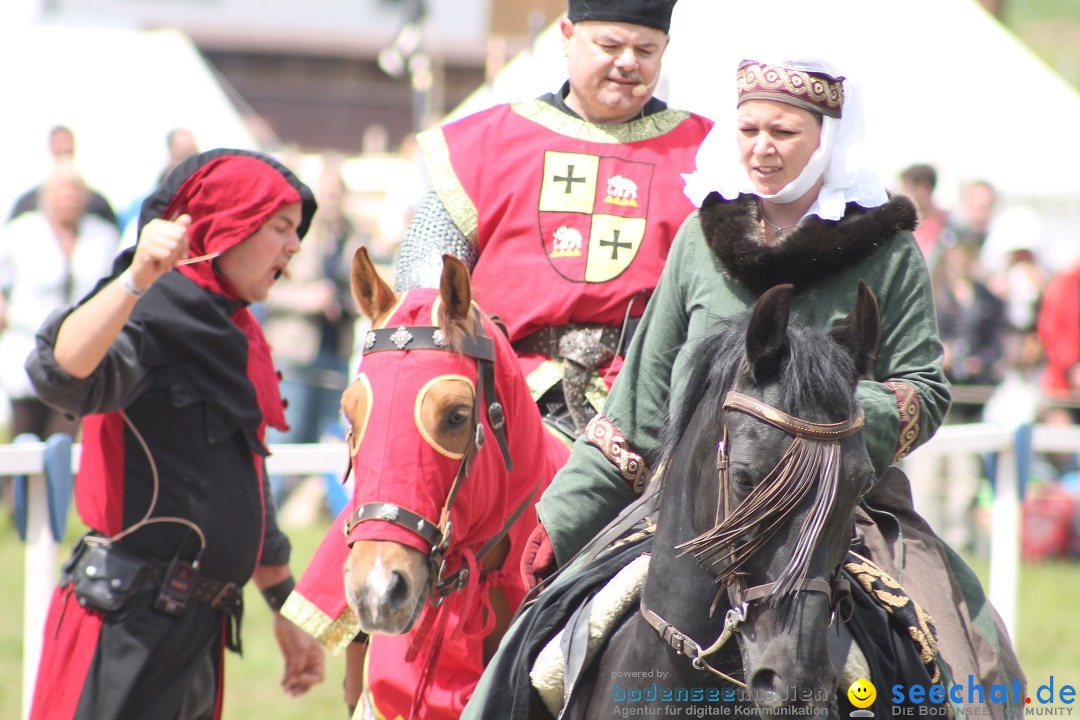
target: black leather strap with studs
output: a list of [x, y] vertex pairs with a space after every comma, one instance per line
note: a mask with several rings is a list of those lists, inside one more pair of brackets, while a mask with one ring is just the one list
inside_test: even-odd
[[373, 502], [362, 505], [347, 518], [345, 528], [345, 534], [347, 538], [356, 526], [365, 521], [374, 520], [386, 521], [420, 535], [431, 547], [438, 545], [442, 538], [442, 534], [436, 524], [417, 514], [393, 503], [381, 502]]
[[[367, 331], [363, 345], [364, 354], [385, 351], [432, 350], [450, 350], [439, 328], [432, 326], [396, 326]], [[461, 354], [481, 360], [493, 362], [495, 358], [494, 344], [491, 338], [475, 334], [465, 334], [461, 340], [458, 350]]]

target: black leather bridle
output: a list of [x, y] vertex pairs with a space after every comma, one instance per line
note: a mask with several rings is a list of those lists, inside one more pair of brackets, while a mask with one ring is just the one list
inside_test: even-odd
[[[395, 503], [377, 502], [363, 504], [348, 516], [343, 527], [346, 538], [359, 523], [372, 520], [388, 522], [419, 535], [429, 545], [428, 558], [432, 577], [430, 597], [433, 606], [438, 606], [448, 596], [465, 587], [469, 580], [469, 569], [465, 566], [446, 574], [446, 560], [452, 540], [451, 510], [476, 454], [485, 444], [485, 431], [481, 418], [483, 413], [497, 441], [507, 472], [513, 469], [506, 434], [504, 409], [497, 399], [495, 384], [495, 342], [485, 334], [480, 313], [474, 309], [476, 332], [465, 334], [456, 350], [449, 347], [440, 328], [433, 326], [401, 326], [368, 331], [365, 339], [363, 355], [379, 352], [406, 352], [414, 350], [435, 350], [458, 353], [473, 358], [478, 365], [474, 409], [476, 427], [472, 442], [462, 458], [436, 523]], [[498, 544], [532, 501], [532, 493], [508, 519], [500, 531], [486, 542], [475, 555], [477, 563]], [[345, 478], [353, 467], [351, 456]], [[346, 433], [351, 436], [351, 426]]]
[[[744, 683], [717, 669], [707, 662], [706, 658], [716, 652], [740, 630], [739, 626], [746, 619], [750, 603], [770, 598], [779, 590], [779, 583], [769, 583], [746, 588], [737, 580], [728, 587], [735, 599], [726, 615], [723, 631], [709, 647], [703, 648], [688, 635], [647, 607], [643, 594], [640, 604], [640, 611], [643, 617], [678, 654], [688, 656], [696, 669], [708, 671], [734, 684], [745, 687]], [[790, 415], [748, 395], [731, 390], [725, 397], [723, 409], [741, 412], [769, 424], [797, 438], [833, 442], [850, 436], [861, 430], [864, 424], [864, 413], [860, 407], [850, 419], [834, 423], [819, 423], [803, 420]], [[817, 578], [801, 578], [792, 585], [792, 592], [815, 592], [823, 594], [828, 598], [835, 614], [837, 608], [850, 594], [850, 583], [837, 571], [830, 582]], [[716, 465], [725, 506], [729, 455], [726, 435], [719, 444]]]

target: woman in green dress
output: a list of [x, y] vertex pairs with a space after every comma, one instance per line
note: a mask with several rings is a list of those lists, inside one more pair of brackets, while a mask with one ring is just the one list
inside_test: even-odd
[[[744, 60], [737, 70], [738, 105], [734, 124], [718, 122], [699, 150], [696, 173], [687, 176], [686, 193], [699, 209], [686, 220], [676, 238], [662, 276], [601, 415], [595, 417], [538, 505], [541, 524], [524, 559], [523, 570], [536, 580], [567, 561], [646, 487], [660, 448], [664, 418], [684, 402], [683, 386], [694, 344], [718, 319], [744, 312], [766, 290], [782, 282], [795, 285], [792, 313], [826, 329], [854, 307], [859, 279], [867, 283], [880, 303], [882, 331], [872, 377], [859, 382], [858, 399], [866, 417], [865, 439], [878, 481], [858, 512], [858, 543], [936, 620], [943, 657], [954, 681], [1010, 684], [1024, 678], [1002, 626], [973, 574], [912, 509], [909, 481], [893, 464], [930, 438], [941, 424], [950, 402], [927, 267], [912, 235], [918, 216], [906, 196], [892, 197], [861, 161], [864, 124], [858, 86], [823, 61], [767, 62]], [[999, 704], [990, 713], [1005, 715]]]

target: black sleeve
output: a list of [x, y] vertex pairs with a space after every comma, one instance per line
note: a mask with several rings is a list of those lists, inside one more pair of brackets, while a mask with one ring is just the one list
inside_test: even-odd
[[291, 554], [291, 544], [289, 539], [278, 526], [276, 516], [276, 508], [270, 486], [269, 479], [264, 461], [263, 466], [263, 490], [265, 501], [265, 532], [262, 553], [259, 561], [259, 565], [284, 565], [289, 563]]
[[36, 334], [34, 350], [27, 359], [25, 366], [38, 397], [46, 404], [77, 417], [93, 414], [111, 412], [126, 407], [153, 384], [157, 370], [142, 363], [139, 357], [141, 328], [133, 322], [127, 323], [96, 370], [85, 379], [76, 378], [61, 368], [55, 359], [54, 347], [61, 324], [76, 306], [70, 306], [56, 311], [50, 316]]

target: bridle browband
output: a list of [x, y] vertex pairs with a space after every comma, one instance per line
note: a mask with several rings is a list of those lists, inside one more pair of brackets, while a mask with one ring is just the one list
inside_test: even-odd
[[846, 420], [832, 423], [816, 423], [796, 418], [757, 399], [733, 390], [726, 395], [723, 408], [740, 411], [774, 426], [796, 437], [820, 440], [839, 440], [850, 436], [862, 429], [865, 420], [863, 410], [859, 407], [854, 416]]
[[[459, 490], [471, 467], [472, 460], [485, 443], [485, 432], [481, 418], [485, 416], [498, 444], [507, 472], [513, 469], [506, 433], [504, 410], [496, 395], [494, 366], [495, 358], [494, 340], [484, 333], [482, 318], [474, 307], [476, 333], [465, 333], [456, 349], [450, 347], [441, 329], [434, 326], [401, 326], [368, 331], [365, 339], [363, 355], [379, 352], [405, 352], [415, 350], [434, 350], [452, 352], [473, 358], [478, 365], [474, 409], [476, 425], [473, 441], [461, 460], [437, 523], [394, 503], [374, 502], [361, 505], [347, 517], [343, 528], [346, 539], [359, 523], [371, 520], [388, 522], [419, 535], [429, 546], [428, 557], [432, 577], [430, 597], [432, 605], [438, 607], [446, 597], [464, 588], [470, 579], [467, 565], [447, 574], [445, 564], [452, 537], [451, 511]], [[496, 534], [485, 543], [475, 555], [477, 564], [499, 543], [528, 506], [535, 494], [535, 490], [515, 510]], [[352, 469], [351, 455], [345, 478]], [[351, 426], [346, 433], [351, 435]]]
[[[640, 603], [640, 613], [646, 621], [677, 654], [689, 656], [695, 669], [708, 671], [740, 687], [746, 687], [745, 683], [711, 666], [705, 659], [722, 648], [739, 629], [739, 625], [745, 621], [750, 603], [772, 597], [780, 588], [780, 582], [774, 582], [738, 590], [741, 600], [726, 612], [723, 630], [713, 644], [704, 649], [685, 633], [647, 607], [643, 593]], [[732, 390], [726, 395], [721, 409], [739, 411], [769, 424], [797, 438], [825, 441], [837, 441], [850, 436], [861, 430], [865, 422], [864, 413], [860, 407], [850, 419], [832, 423], [819, 423], [807, 421], [790, 415], [748, 395]], [[847, 580], [837, 573], [831, 583], [818, 578], [800, 578], [789, 584], [791, 593], [806, 592], [817, 592], [829, 597], [834, 612], [841, 601], [850, 594], [850, 586]], [[721, 476], [722, 492], [727, 468], [726, 434], [718, 446], [717, 469]]]

